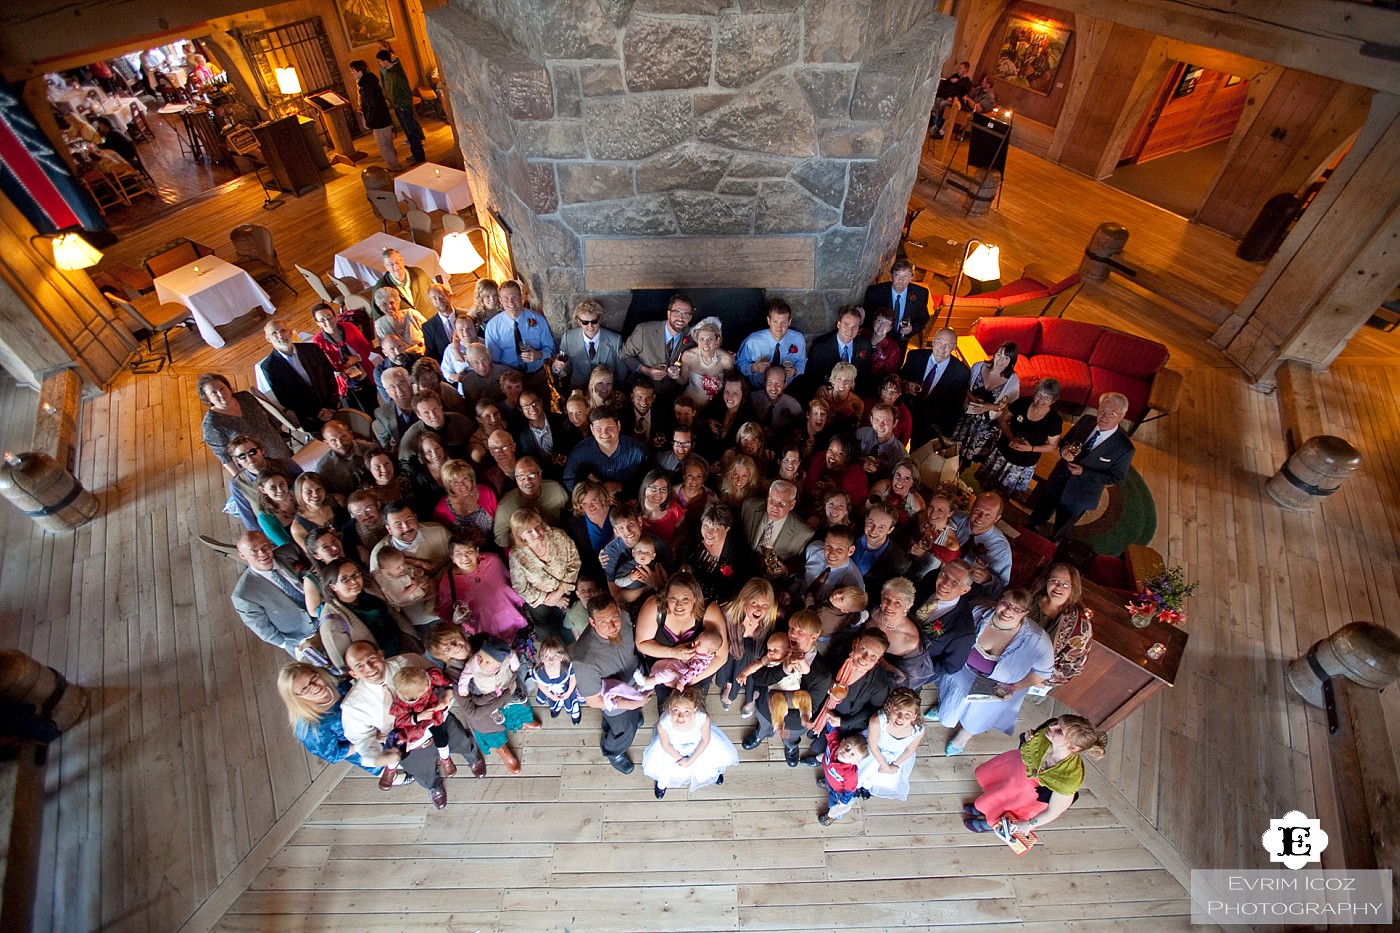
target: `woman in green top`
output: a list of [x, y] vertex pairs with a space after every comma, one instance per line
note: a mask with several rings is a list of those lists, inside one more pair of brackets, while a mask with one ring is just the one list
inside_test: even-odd
[[1066, 714], [1022, 735], [1019, 749], [1011, 749], [976, 768], [975, 775], [984, 792], [974, 803], [964, 805], [964, 826], [972, 832], [988, 832], [1003, 816], [1011, 818], [1013, 832], [1025, 833], [1054, 821], [1074, 802], [1084, 781], [1083, 754], [1097, 759], [1103, 756], [1107, 737], [1082, 716]]

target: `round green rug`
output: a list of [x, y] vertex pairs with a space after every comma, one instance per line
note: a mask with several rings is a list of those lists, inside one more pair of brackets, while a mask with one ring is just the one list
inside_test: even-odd
[[[1094, 510], [1085, 514], [1071, 532], [1069, 536], [1089, 543], [1099, 555], [1121, 556], [1129, 544], [1150, 545], [1157, 526], [1156, 505], [1150, 490], [1136, 468], [1131, 467], [1123, 484], [1108, 487], [1107, 500], [1102, 510]], [[961, 477], [974, 491], [980, 492], [981, 488], [975, 477], [975, 468], [969, 468]]]

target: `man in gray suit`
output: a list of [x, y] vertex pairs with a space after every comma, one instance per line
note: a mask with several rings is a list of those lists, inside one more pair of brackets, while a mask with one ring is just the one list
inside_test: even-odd
[[590, 374], [597, 365], [607, 366], [613, 373], [615, 384], [621, 385], [627, 377], [627, 369], [621, 359], [621, 339], [619, 334], [603, 327], [601, 323], [603, 308], [596, 299], [584, 298], [576, 306], [573, 313], [574, 327], [562, 334], [552, 369], [555, 375], [564, 381], [560, 390], [586, 388]]
[[741, 519], [746, 539], [757, 557], [762, 561], [765, 550], [771, 549], [775, 557], [788, 566], [790, 571], [794, 568], [792, 561], [799, 560], [814, 533], [811, 527], [791, 514], [798, 497], [798, 488], [786, 480], [776, 480], [770, 487], [765, 501], [757, 497], [748, 498], [742, 505]]
[[629, 336], [622, 349], [622, 359], [629, 373], [641, 372], [654, 380], [659, 397], [668, 398], [683, 389], [679, 382], [679, 361], [681, 354], [696, 343], [687, 333], [694, 311], [693, 301], [683, 293], [671, 295], [665, 320], [645, 322], [637, 326]]
[[276, 549], [262, 531], [245, 531], [237, 541], [238, 553], [248, 566], [234, 588], [231, 598], [234, 607], [247, 627], [262, 640], [286, 651], [295, 658], [302, 659], [309, 640], [318, 628], [306, 611], [302, 595], [301, 574], [302, 567], [296, 546], [289, 544]]

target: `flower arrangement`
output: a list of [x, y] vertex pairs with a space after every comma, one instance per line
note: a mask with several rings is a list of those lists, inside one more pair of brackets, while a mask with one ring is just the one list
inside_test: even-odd
[[954, 511], [968, 511], [976, 495], [970, 486], [959, 477], [949, 482], [941, 484], [936, 492], [947, 497], [951, 501]]
[[1185, 601], [1193, 594], [1197, 584], [1187, 580], [1184, 571], [1177, 565], [1164, 570], [1155, 576], [1143, 582], [1142, 589], [1133, 600], [1127, 603], [1126, 608], [1133, 624], [1139, 627], [1146, 627], [1154, 619], [1173, 625], [1181, 625], [1188, 619], [1184, 607]]

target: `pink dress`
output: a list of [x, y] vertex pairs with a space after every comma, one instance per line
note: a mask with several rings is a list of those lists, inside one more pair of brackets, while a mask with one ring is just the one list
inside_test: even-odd
[[440, 620], [449, 621], [453, 620], [454, 592], [456, 602], [464, 603], [470, 608], [472, 617], [469, 626], [474, 633], [500, 636], [509, 643], [513, 638], [514, 634], [529, 625], [521, 611], [524, 601], [511, 586], [504, 563], [498, 555], [484, 553], [479, 556], [477, 571], [470, 575], [456, 570], [444, 575], [439, 585], [437, 608]]

